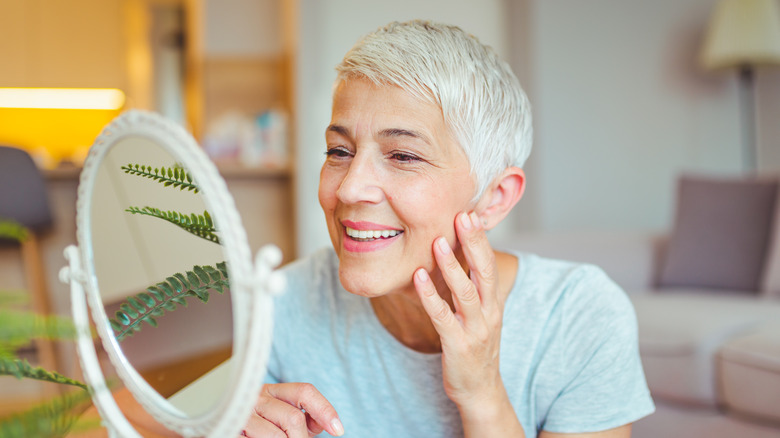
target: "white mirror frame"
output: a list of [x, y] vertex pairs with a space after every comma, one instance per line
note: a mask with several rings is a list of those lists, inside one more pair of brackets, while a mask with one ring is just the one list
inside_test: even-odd
[[[281, 262], [281, 253], [277, 247], [269, 245], [260, 250], [253, 265], [246, 235], [233, 200], [216, 168], [191, 136], [182, 127], [153, 113], [132, 110], [122, 114], [103, 129], [90, 150], [80, 177], [77, 202], [77, 246], [69, 246], [64, 253], [70, 264], [61, 270], [60, 280], [71, 285], [72, 312], [78, 335], [77, 350], [86, 381], [91, 388], [93, 400], [111, 436], [140, 437], [116, 404], [108, 389], [98, 361], [89, 326], [88, 304], [104, 348], [122, 381], [145, 410], [167, 428], [185, 437], [221, 437], [238, 436], [252, 411], [264, 377], [271, 344], [273, 310], [272, 296], [284, 289], [284, 276], [272, 270]], [[143, 137], [160, 145], [188, 170], [198, 183], [205, 204], [218, 227], [229, 274], [233, 316], [233, 351], [231, 359], [231, 376], [226, 389], [208, 412], [195, 417], [187, 417], [154, 390], [127, 361], [114, 336], [102, 303], [94, 268], [91, 228], [92, 194], [98, 170], [109, 150], [122, 140], [132, 137]]]

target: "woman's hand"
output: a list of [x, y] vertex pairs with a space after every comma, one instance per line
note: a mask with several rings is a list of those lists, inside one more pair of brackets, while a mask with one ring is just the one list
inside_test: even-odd
[[334, 436], [341, 436], [345, 432], [334, 408], [313, 385], [306, 383], [282, 383], [264, 385], [253, 412], [244, 429], [242, 436], [257, 438], [273, 437], [306, 438], [319, 434], [324, 430]]
[[500, 418], [510, 421], [501, 428], [502, 433], [520, 426], [509, 400], [499, 372], [500, 341], [503, 313], [503, 300], [499, 297], [496, 259], [478, 215], [474, 212], [458, 214], [455, 221], [455, 229], [469, 272], [465, 272], [445, 238], [441, 237], [434, 242], [433, 252], [444, 281], [452, 293], [454, 312], [449, 305], [438, 293], [433, 281], [424, 269], [418, 269], [414, 276], [414, 284], [424, 307], [441, 339], [444, 388], [448, 396], [458, 407], [468, 436], [486, 436], [483, 426]]

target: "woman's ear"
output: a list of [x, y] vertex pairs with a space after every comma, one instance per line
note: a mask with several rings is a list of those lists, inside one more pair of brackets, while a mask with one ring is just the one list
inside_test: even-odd
[[477, 204], [475, 210], [482, 220], [485, 229], [491, 229], [497, 225], [502, 221], [521, 198], [524, 192], [526, 185], [526, 178], [523, 170], [517, 167], [509, 167], [490, 185]]

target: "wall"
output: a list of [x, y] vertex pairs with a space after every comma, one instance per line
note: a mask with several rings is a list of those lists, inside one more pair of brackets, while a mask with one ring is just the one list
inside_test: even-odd
[[299, 50], [296, 69], [296, 155], [296, 192], [298, 256], [303, 256], [320, 247], [330, 245], [327, 230], [317, 197], [319, 170], [324, 158], [324, 133], [330, 119], [331, 91], [335, 76], [334, 67], [359, 37], [393, 20], [406, 20], [415, 18], [432, 19], [459, 25], [493, 47], [501, 54], [507, 54], [508, 48], [504, 2], [500, 0], [488, 0], [477, 2], [466, 0], [431, 0], [427, 1], [401, 0], [393, 2], [375, 2], [368, 3], [355, 0], [300, 0], [297, 28]]
[[[534, 108], [536, 136], [533, 166], [529, 170], [529, 190], [536, 201], [533, 221], [515, 226], [544, 231], [630, 229], [665, 229], [672, 223], [675, 181], [682, 172], [731, 175], [742, 173], [740, 119], [736, 74], [704, 72], [697, 63], [698, 53], [714, 0], [623, 2], [612, 0], [569, 1], [557, 0], [528, 0], [512, 10], [512, 22], [528, 22], [526, 50], [516, 51], [515, 63], [524, 63], [530, 78], [529, 92]], [[758, 111], [762, 149], [759, 168], [780, 170], [779, 125], [780, 78], [777, 71], [762, 69], [758, 76]]]

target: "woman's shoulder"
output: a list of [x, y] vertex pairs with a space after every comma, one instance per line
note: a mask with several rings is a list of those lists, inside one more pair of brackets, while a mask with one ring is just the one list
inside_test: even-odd
[[590, 313], [621, 313], [633, 311], [630, 301], [624, 291], [598, 266], [585, 263], [542, 257], [535, 254], [516, 252], [519, 261], [517, 276], [512, 294], [524, 299], [518, 301], [531, 301], [541, 306], [548, 307], [550, 311], [573, 313], [581, 312]]

